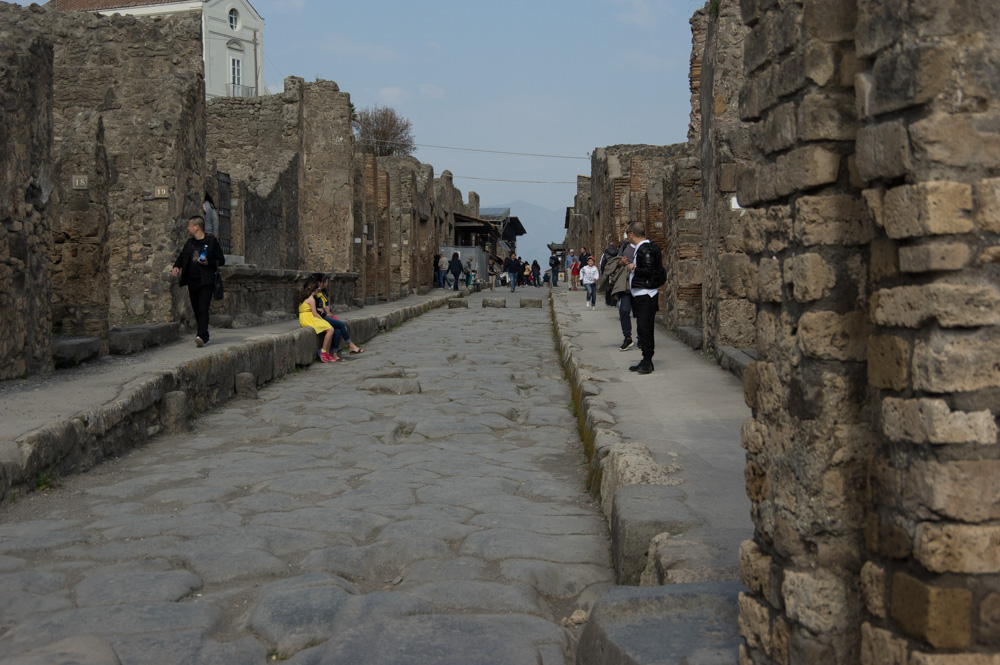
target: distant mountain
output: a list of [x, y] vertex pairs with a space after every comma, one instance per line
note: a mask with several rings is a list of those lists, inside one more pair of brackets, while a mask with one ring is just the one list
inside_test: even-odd
[[547, 259], [550, 255], [547, 245], [554, 242], [561, 243], [565, 237], [565, 208], [558, 211], [549, 209], [521, 200], [511, 202], [486, 205], [482, 203], [481, 208], [492, 207], [510, 208], [511, 215], [519, 218], [527, 233], [519, 237], [517, 243], [517, 254], [530, 260], [538, 260], [544, 270], [547, 265]]

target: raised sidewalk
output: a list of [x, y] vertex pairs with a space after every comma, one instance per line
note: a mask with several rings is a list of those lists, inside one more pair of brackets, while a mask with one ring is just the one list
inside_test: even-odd
[[[190, 416], [231, 398], [236, 392], [236, 375], [250, 373], [257, 387], [316, 361], [316, 336], [291, 320], [263, 326], [211, 330], [211, 345], [196, 349], [192, 334], [185, 334], [183, 340], [125, 357], [111, 356], [71, 369], [0, 383], [0, 500], [18, 486], [32, 485], [41, 474], [53, 476], [87, 469], [100, 460], [131, 448], [162, 431], [171, 431]], [[434, 290], [429, 293], [337, 314], [349, 326], [353, 341], [361, 345], [385, 330], [446, 303], [454, 292]]]
[[627, 370], [642, 358], [637, 348], [619, 351], [623, 338], [617, 309], [604, 306], [602, 297], [595, 308], [585, 307], [584, 292], [557, 288], [552, 291], [552, 308], [560, 354], [572, 385], [581, 433], [589, 460], [588, 482], [609, 520], [617, 584], [596, 603], [581, 638], [577, 662], [581, 665], [676, 662], [707, 663], [738, 663], [737, 595], [742, 588], [738, 572], [739, 545], [753, 533], [744, 478], [745, 455], [740, 443], [741, 424], [750, 413], [744, 402], [742, 381], [710, 359], [656, 326], [655, 372], [641, 376]]

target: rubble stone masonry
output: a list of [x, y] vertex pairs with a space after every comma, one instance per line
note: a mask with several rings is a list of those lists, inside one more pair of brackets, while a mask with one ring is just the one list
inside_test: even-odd
[[[54, 241], [52, 283], [55, 330], [69, 335], [106, 336], [109, 326], [175, 319], [174, 289], [166, 273], [185, 237], [183, 218], [199, 211], [204, 178], [204, 90], [200, 24], [196, 15], [154, 19], [78, 13], [69, 14], [36, 6], [25, 8], [0, 3], [0, 24], [31, 26], [53, 44], [53, 167], [51, 213]], [[88, 182], [73, 184], [83, 175]]]
[[38, 31], [22, 26], [0, 24], [0, 70], [4, 84], [0, 89], [0, 245], [0, 380], [15, 378], [51, 369], [51, 318], [50, 313], [52, 233], [46, 203], [51, 186], [52, 86], [53, 57], [51, 44]]
[[743, 46], [746, 33], [737, 0], [721, 0], [716, 15], [707, 22], [706, 41], [701, 68], [700, 98], [702, 127], [699, 141], [702, 191], [701, 223], [703, 255], [702, 272], [703, 331], [704, 347], [709, 349], [727, 346], [745, 348], [754, 346], [755, 306], [746, 299], [743, 274], [747, 259], [739, 244], [743, 211], [733, 205], [738, 174], [749, 161], [751, 154], [748, 126], [738, 118], [738, 94], [743, 84]]
[[756, 337], [760, 360], [746, 367], [744, 391], [754, 414], [743, 427], [747, 486], [757, 533], [741, 549], [741, 573], [749, 591], [739, 600], [743, 663], [995, 663], [1000, 637], [1000, 534], [996, 477], [1000, 383], [1000, 225], [997, 220], [1000, 162], [1000, 93], [995, 64], [1000, 58], [1000, 18], [982, 3], [909, 0], [743, 0], [745, 85], [740, 98], [740, 117], [752, 123], [753, 161], [739, 181], [739, 202], [747, 208], [741, 241], [750, 259], [745, 278], [749, 298], [757, 304]]
[[244, 255], [246, 262], [265, 268], [331, 272], [350, 272], [354, 266], [354, 154], [350, 118], [350, 98], [332, 81], [307, 82], [297, 77], [287, 77], [281, 94], [254, 98], [215, 98], [208, 103], [207, 153], [217, 161], [219, 170], [229, 173], [240, 195], [232, 202], [233, 252]]
[[1000, 17], [992, 3], [956, 2], [940, 3], [858, 0], [855, 31], [857, 135], [857, 175], [874, 224], [871, 247], [868, 364], [868, 386], [876, 446], [870, 477], [871, 504], [867, 524], [867, 561], [863, 569], [864, 624], [862, 656], [867, 663], [884, 662], [890, 652], [908, 653], [912, 662], [959, 662], [954, 650], [967, 653], [965, 662], [997, 662], [1000, 645], [1000, 509], [997, 417], [1000, 413], [1000, 76]]

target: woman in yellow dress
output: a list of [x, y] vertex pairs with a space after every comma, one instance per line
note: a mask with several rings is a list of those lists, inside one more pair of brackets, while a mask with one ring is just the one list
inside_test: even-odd
[[319, 334], [325, 334], [321, 348], [317, 352], [321, 362], [328, 363], [339, 361], [339, 357], [332, 355], [330, 351], [334, 334], [332, 325], [323, 319], [317, 310], [315, 295], [319, 289], [319, 283], [312, 277], [305, 282], [299, 298], [300, 304], [298, 308], [300, 325], [304, 327], [311, 327]]

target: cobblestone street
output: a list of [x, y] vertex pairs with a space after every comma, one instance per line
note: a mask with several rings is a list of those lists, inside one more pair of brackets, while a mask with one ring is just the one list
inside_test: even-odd
[[0, 663], [66, 662], [70, 653], [84, 663], [261, 663], [274, 658], [299, 665], [345, 663], [572, 663], [575, 634], [560, 621], [590, 604], [614, 582], [604, 518], [584, 487], [586, 469], [568, 387], [555, 349], [549, 309], [518, 309], [519, 293], [508, 296], [508, 309], [481, 308], [477, 297], [468, 309], [437, 309], [369, 341], [365, 353], [331, 365], [314, 364], [262, 389], [257, 400], [240, 400], [192, 420], [190, 434], [164, 437], [85, 474], [62, 479], [62, 486], [46, 494], [35, 492], [1, 508], [0, 520]]

